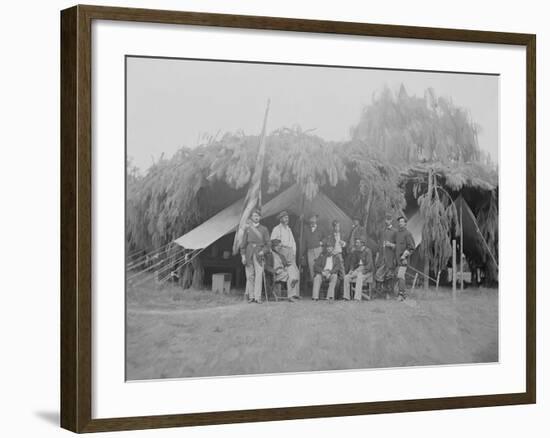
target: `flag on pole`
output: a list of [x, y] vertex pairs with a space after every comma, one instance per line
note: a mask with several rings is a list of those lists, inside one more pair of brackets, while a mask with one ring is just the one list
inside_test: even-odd
[[264, 165], [266, 128], [267, 121], [270, 105], [270, 100], [268, 99], [263, 121], [263, 125], [260, 137], [260, 141], [254, 169], [249, 185], [238, 227], [233, 244], [233, 255], [237, 254], [239, 251], [247, 221], [250, 215], [255, 208], [261, 208], [261, 185], [262, 173]]

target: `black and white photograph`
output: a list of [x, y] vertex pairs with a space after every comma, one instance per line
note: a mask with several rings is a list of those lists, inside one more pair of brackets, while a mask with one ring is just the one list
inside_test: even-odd
[[348, 66], [287, 64], [127, 55], [125, 61], [126, 124], [125, 289], [126, 377], [127, 381], [252, 375], [494, 363], [499, 361], [499, 75], [483, 73], [385, 69]]

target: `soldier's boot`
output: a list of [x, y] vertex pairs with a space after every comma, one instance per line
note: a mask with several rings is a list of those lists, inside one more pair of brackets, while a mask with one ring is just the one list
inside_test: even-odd
[[397, 283], [398, 283], [398, 297], [399, 301], [405, 301], [407, 298], [406, 285], [405, 280], [400, 279]]
[[383, 297], [383, 291], [384, 293], [383, 286], [383, 282], [377, 281], [375, 283], [374, 292], [375, 296], [379, 297]]
[[385, 279], [384, 281], [384, 285], [385, 299], [388, 300], [390, 299], [390, 279]]
[[395, 283], [393, 278], [388, 278], [390, 279], [386, 279], [386, 299], [394, 298], [395, 294]]

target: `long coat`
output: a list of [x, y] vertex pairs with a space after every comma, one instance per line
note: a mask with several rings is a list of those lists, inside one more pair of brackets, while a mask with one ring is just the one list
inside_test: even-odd
[[393, 227], [389, 228], [385, 227], [380, 234], [379, 242], [380, 244], [380, 253], [379, 251], [381, 261], [388, 270], [396, 266], [395, 248], [388, 246], [384, 246], [384, 242], [396, 243], [396, 232]]
[[[395, 236], [395, 241], [396, 245], [395, 249], [395, 253], [399, 263], [404, 263], [408, 264], [408, 261], [411, 253], [415, 250], [416, 246], [412, 234], [405, 228], [396, 231]], [[402, 262], [401, 257], [406, 250], [409, 250], [409, 254]]]
[[308, 250], [318, 248], [322, 246], [322, 242], [324, 238], [325, 234], [324, 230], [318, 224], [314, 232], [311, 230], [311, 226], [308, 224], [303, 227], [303, 242], [302, 255], [306, 254]]
[[245, 228], [240, 249], [240, 253], [245, 256], [245, 264], [249, 264], [252, 263], [253, 255], [257, 255], [259, 251], [263, 251], [265, 254], [270, 248], [270, 236], [266, 227], [260, 224], [256, 227], [251, 225]]

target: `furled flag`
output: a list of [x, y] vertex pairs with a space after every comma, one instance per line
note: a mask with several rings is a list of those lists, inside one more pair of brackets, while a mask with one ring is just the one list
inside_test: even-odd
[[261, 131], [259, 148], [253, 173], [251, 177], [248, 189], [238, 227], [233, 244], [233, 254], [237, 254], [239, 250], [247, 223], [249, 217], [254, 208], [261, 208], [261, 185], [262, 173], [264, 165], [266, 136], [266, 127], [270, 104], [270, 100], [268, 99], [264, 117], [262, 131]]

